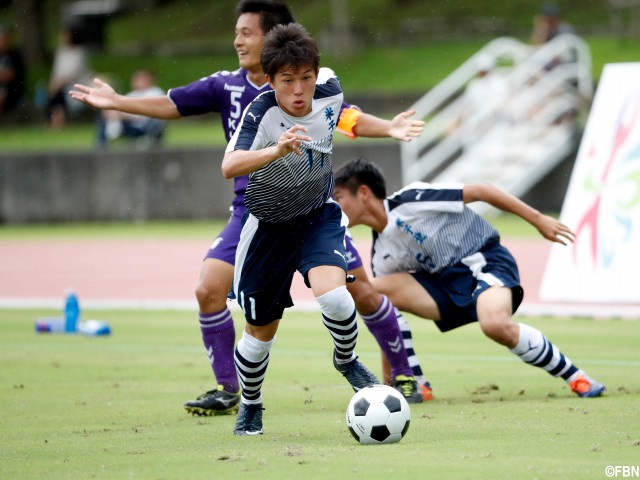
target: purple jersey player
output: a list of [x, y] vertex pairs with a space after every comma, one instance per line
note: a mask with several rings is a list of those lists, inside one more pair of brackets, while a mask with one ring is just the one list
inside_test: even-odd
[[[260, 56], [263, 38], [275, 25], [291, 23], [294, 19], [288, 8], [280, 2], [267, 0], [241, 0], [237, 6], [238, 18], [235, 29], [234, 47], [238, 55], [239, 68], [233, 72], [221, 71], [182, 87], [170, 89], [166, 96], [135, 98], [117, 94], [111, 86], [96, 78], [93, 87], [77, 85], [70, 95], [77, 100], [99, 109], [112, 109], [164, 119], [177, 119], [187, 116], [216, 112], [220, 113], [226, 139], [229, 140], [237, 127], [245, 107], [261, 93], [270, 90], [260, 63]], [[237, 409], [239, 400], [239, 386], [233, 359], [235, 332], [232, 317], [227, 305], [227, 297], [232, 285], [236, 250], [240, 232], [240, 223], [245, 212], [244, 197], [248, 176], [234, 178], [234, 195], [229, 222], [212, 243], [203, 262], [196, 294], [199, 306], [199, 323], [205, 348], [218, 384], [216, 388], [185, 404], [185, 409], [192, 414], [211, 415], [226, 413]], [[406, 349], [396, 353], [387, 344], [396, 340], [397, 328], [388, 329], [388, 325], [401, 320], [405, 346], [413, 357], [410, 332], [401, 317], [396, 320], [396, 312], [392, 305], [371, 286], [357, 252], [349, 242], [349, 274], [354, 274], [359, 280], [348, 285], [359, 311], [376, 337], [392, 366], [390, 374], [399, 386], [409, 392], [415, 375], [420, 383], [425, 383], [416, 358], [408, 360], [414, 367], [407, 370]], [[405, 142], [422, 133], [423, 122], [409, 119], [413, 112], [405, 112], [388, 121], [361, 112], [352, 107], [343, 109], [340, 126], [348, 136], [384, 137], [389, 136]], [[422, 393], [427, 399], [430, 392], [427, 385]]]

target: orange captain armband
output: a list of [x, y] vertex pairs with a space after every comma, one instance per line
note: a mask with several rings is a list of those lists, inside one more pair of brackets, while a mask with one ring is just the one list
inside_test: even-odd
[[354, 106], [350, 106], [350, 107], [343, 109], [338, 122], [337, 129], [339, 132], [352, 139], [358, 138], [355, 133], [355, 129], [359, 118], [363, 112]]

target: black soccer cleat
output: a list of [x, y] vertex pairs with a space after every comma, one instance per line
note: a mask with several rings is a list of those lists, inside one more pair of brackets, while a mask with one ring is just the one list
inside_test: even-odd
[[334, 363], [334, 367], [347, 379], [355, 392], [356, 392], [365, 387], [381, 383], [378, 379], [365, 365], [360, 362], [357, 357], [345, 364], [338, 364], [334, 353], [333, 361]]
[[195, 416], [202, 416], [225, 415], [235, 413], [239, 407], [240, 397], [239, 393], [226, 392], [220, 384], [217, 389], [209, 391], [201, 395], [195, 400], [191, 400], [184, 404], [185, 410]]
[[262, 413], [264, 409], [262, 404], [245, 404], [241, 403], [239, 409], [236, 424], [234, 430], [234, 435], [242, 436], [249, 435], [263, 435]]
[[409, 404], [423, 403], [423, 397], [416, 381], [413, 376], [397, 375], [394, 379], [393, 383], [396, 390], [402, 394], [402, 395]]

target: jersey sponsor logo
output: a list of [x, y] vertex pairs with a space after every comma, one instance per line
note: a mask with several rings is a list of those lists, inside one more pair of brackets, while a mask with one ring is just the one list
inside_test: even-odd
[[415, 241], [420, 245], [423, 245], [427, 238], [424, 234], [418, 231], [414, 231], [411, 225], [407, 223], [400, 217], [398, 217], [395, 222], [396, 228], [406, 234], [412, 236]]
[[249, 111], [248, 113], [247, 111], [247, 115], [249, 115], [253, 118], [254, 122], [257, 122], [258, 118], [262, 117], [260, 116], [262, 115], [257, 115], [257, 116], [253, 114], [253, 113]]
[[243, 93], [245, 90], [245, 86], [230, 85], [226, 83], [224, 85], [224, 90], [230, 91], [234, 91]]

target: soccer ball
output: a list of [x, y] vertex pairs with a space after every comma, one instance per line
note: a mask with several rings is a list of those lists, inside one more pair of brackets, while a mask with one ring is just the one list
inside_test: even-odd
[[362, 389], [355, 393], [348, 406], [346, 414], [346, 423], [353, 437], [362, 444], [388, 444], [395, 443], [401, 440], [408, 430], [410, 422], [410, 410], [407, 401], [396, 389], [386, 385], [373, 385]]

